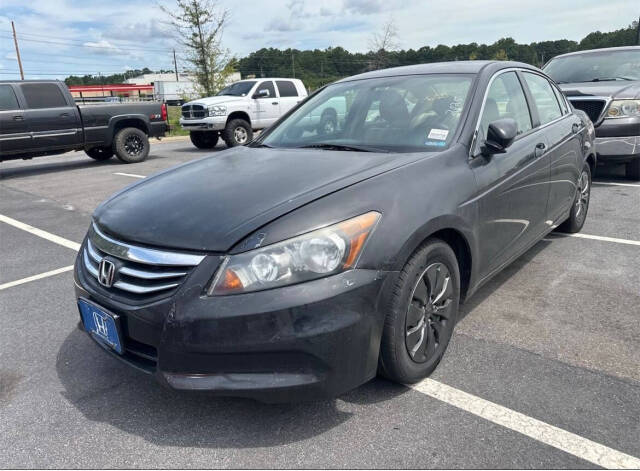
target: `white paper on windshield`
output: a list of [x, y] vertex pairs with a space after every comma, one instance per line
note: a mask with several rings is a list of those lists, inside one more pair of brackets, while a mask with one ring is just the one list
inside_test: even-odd
[[430, 131], [428, 135], [428, 139], [442, 140], [446, 140], [449, 131], [448, 130], [438, 129], [435, 128]]

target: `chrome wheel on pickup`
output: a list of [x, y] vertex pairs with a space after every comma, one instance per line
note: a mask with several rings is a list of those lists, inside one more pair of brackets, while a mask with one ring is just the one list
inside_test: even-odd
[[222, 132], [222, 136], [228, 147], [233, 147], [248, 144], [253, 138], [253, 134], [251, 126], [248, 122], [243, 119], [233, 119], [226, 123], [225, 129]]

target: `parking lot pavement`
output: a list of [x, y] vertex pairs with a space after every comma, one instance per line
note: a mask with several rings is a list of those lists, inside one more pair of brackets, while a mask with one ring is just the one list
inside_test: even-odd
[[[462, 317], [445, 358], [430, 380], [410, 388], [377, 379], [335, 400], [306, 404], [276, 405], [168, 391], [105, 354], [79, 328], [70, 270], [30, 279], [74, 263], [73, 243], [80, 242], [89, 224], [90, 213], [106, 196], [155, 172], [210, 153], [193, 149], [187, 140], [153, 144], [149, 160], [140, 164], [96, 163], [80, 153], [0, 164], [0, 239], [0, 467], [410, 467], [591, 468], [601, 466], [640, 466], [640, 268], [637, 264], [640, 245], [551, 234], [480, 290], [462, 309]], [[624, 180], [613, 170], [599, 173], [593, 190], [589, 217], [582, 234], [640, 242], [640, 185]], [[46, 233], [28, 232], [25, 223]], [[55, 235], [72, 242], [67, 247]]]

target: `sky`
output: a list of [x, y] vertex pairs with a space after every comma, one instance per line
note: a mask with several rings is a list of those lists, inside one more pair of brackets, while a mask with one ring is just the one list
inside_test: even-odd
[[[559, 39], [579, 40], [591, 31], [609, 31], [625, 27], [640, 15], [639, 0], [425, 0], [421, 1], [391, 0], [218, 0], [219, 7], [229, 10], [230, 18], [223, 37], [223, 45], [237, 58], [264, 47], [309, 49], [341, 46], [350, 51], [366, 51], [372, 37], [391, 17], [397, 26], [399, 46], [403, 49], [474, 42], [491, 43], [503, 37], [512, 37], [519, 43]], [[99, 74], [107, 75], [133, 68], [173, 69], [172, 49], [177, 49], [178, 69], [189, 66], [159, 5], [175, 9], [175, 0], [19, 0], [0, 0], [0, 79], [19, 78], [10, 22], [15, 21], [26, 78], [63, 78], [69, 75]]]

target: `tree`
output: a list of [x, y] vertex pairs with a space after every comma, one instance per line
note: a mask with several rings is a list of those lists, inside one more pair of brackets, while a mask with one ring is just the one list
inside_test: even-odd
[[369, 48], [374, 54], [374, 59], [372, 65], [374, 69], [382, 68], [388, 65], [389, 59], [389, 53], [397, 50], [399, 46], [398, 41], [398, 29], [392, 16], [383, 26], [382, 30], [379, 32], [374, 32], [369, 41]]
[[228, 76], [232, 71], [233, 66], [230, 53], [222, 47], [222, 38], [224, 30], [229, 18], [229, 11], [219, 7], [216, 0], [176, 0], [177, 7], [174, 11], [160, 5], [161, 10], [170, 17], [170, 24], [174, 27], [180, 42], [186, 49], [188, 60], [194, 67], [194, 74], [201, 93], [207, 95], [213, 95], [223, 87]]

